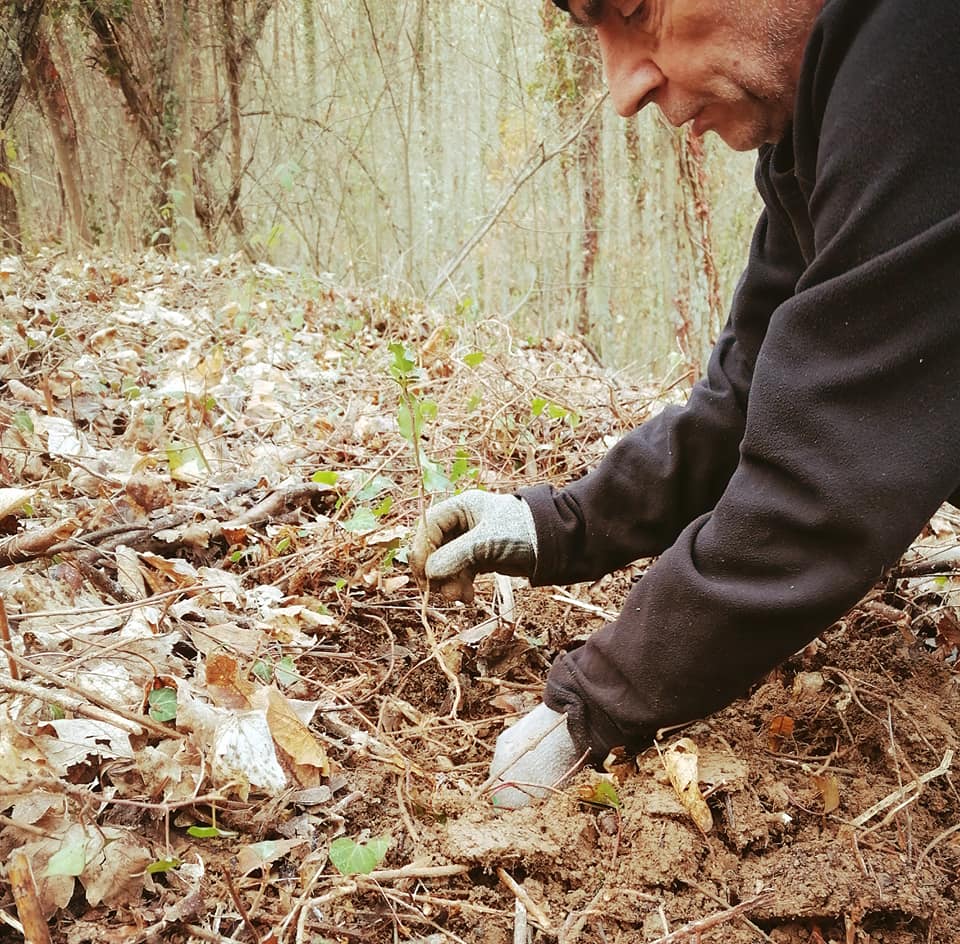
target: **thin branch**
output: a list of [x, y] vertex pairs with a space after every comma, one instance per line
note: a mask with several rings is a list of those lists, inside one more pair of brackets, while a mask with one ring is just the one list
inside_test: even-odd
[[517, 172], [501, 192], [489, 213], [462, 245], [456, 254], [441, 270], [427, 294], [425, 300], [431, 300], [444, 284], [448, 282], [470, 254], [496, 222], [525, 183], [544, 166], [576, 140], [592, 120], [607, 96], [604, 92], [597, 97], [574, 128], [554, 147], [547, 149], [544, 141], [540, 141], [532, 150]]
[[705, 931], [741, 917], [748, 911], [758, 906], [767, 904], [773, 897], [772, 891], [767, 890], [737, 905], [701, 919], [689, 922], [676, 930], [657, 939], [651, 944], [673, 944], [677, 942], [691, 940], [699, 941], [701, 934]]

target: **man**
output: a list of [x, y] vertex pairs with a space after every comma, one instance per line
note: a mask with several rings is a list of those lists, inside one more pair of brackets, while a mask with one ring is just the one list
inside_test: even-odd
[[[943, 501], [960, 498], [960, 5], [929, 0], [554, 0], [597, 35], [613, 103], [627, 117], [653, 101], [673, 124], [691, 122], [696, 135], [711, 129], [735, 149], [759, 148], [755, 179], [764, 205], [730, 315], [701, 380], [684, 408], [668, 408], [615, 445], [594, 472], [558, 491], [546, 485], [523, 489], [515, 496], [469, 492], [434, 507], [410, 557], [415, 572], [449, 596], [469, 597], [474, 574], [491, 570], [528, 576], [535, 585], [592, 580], [639, 557], [660, 555], [630, 593], [618, 619], [553, 664], [542, 705], [499, 738], [493, 773], [503, 780], [546, 785], [587, 753], [596, 761], [615, 745], [641, 751], [659, 728], [705, 716], [725, 705], [848, 610], [897, 559]], [[505, 788], [504, 805], [520, 805], [538, 790]]]

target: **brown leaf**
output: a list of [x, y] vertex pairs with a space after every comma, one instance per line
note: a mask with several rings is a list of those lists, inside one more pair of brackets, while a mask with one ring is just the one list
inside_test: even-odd
[[822, 797], [824, 807], [823, 813], [828, 814], [838, 809], [840, 804], [839, 783], [836, 777], [831, 774], [826, 774], [822, 775], [813, 775], [813, 780]]
[[784, 741], [792, 737], [793, 735], [795, 723], [792, 717], [785, 715], [777, 715], [771, 720], [768, 731], [768, 747], [771, 752], [775, 753], [780, 751]]
[[265, 704], [268, 724], [275, 743], [289, 756], [295, 766], [297, 778], [303, 786], [316, 785], [320, 776], [329, 776], [329, 761], [324, 747], [300, 719], [283, 694], [273, 687], [259, 690], [255, 700], [260, 705]]
[[257, 687], [241, 674], [238, 662], [231, 656], [221, 653], [209, 655], [206, 661], [205, 672], [208, 692], [220, 707], [246, 708], [250, 706], [250, 700]]

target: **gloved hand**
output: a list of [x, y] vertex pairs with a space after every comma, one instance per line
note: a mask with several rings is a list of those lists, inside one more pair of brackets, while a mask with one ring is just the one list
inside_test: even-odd
[[526, 502], [515, 496], [472, 490], [442, 501], [427, 511], [425, 526], [421, 525], [413, 540], [408, 562], [418, 580], [427, 579], [438, 588], [446, 599], [473, 602], [473, 579], [477, 573], [494, 571], [506, 575], [531, 577], [535, 571], [537, 540], [532, 513]]
[[[499, 736], [491, 766], [491, 778], [494, 805], [506, 808], [519, 808], [548, 793], [547, 787], [555, 787], [573, 770], [580, 755], [567, 729], [566, 716], [541, 704]], [[496, 789], [496, 785], [507, 782], [519, 784]]]

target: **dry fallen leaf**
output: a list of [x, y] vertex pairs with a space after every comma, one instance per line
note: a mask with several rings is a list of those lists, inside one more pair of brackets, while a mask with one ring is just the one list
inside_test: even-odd
[[828, 814], [838, 809], [840, 804], [839, 787], [839, 783], [836, 777], [831, 774], [824, 774], [822, 775], [814, 775], [812, 779], [820, 793], [823, 801], [823, 813]]
[[777, 715], [771, 720], [768, 731], [768, 748], [773, 753], [779, 752], [785, 740], [789, 739], [793, 734], [795, 723], [792, 717], [785, 715]]
[[679, 798], [681, 803], [699, 829], [704, 833], [709, 832], [714, 824], [712, 814], [699, 789], [699, 761], [697, 744], [691, 739], [685, 737], [672, 744], [663, 754], [663, 763], [671, 783]]
[[265, 708], [268, 723], [275, 742], [290, 758], [295, 766], [295, 773], [302, 786], [316, 786], [321, 777], [329, 775], [329, 763], [325, 748], [299, 718], [285, 696], [275, 688], [261, 688], [252, 700], [256, 706]]

